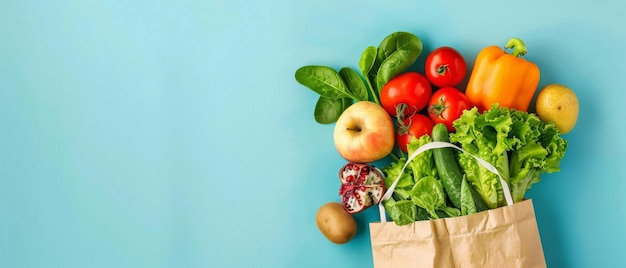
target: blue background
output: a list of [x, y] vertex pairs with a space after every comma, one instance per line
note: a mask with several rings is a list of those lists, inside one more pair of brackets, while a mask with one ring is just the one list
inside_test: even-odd
[[311, 116], [318, 95], [295, 82], [294, 71], [308, 64], [356, 67], [362, 50], [396, 31], [410, 31], [424, 41], [423, 61], [427, 52], [443, 44], [457, 48], [471, 65], [482, 46], [503, 45], [509, 37], [521, 37], [530, 49], [526, 58], [538, 64], [542, 71], [540, 86], [560, 82], [574, 89], [580, 100], [580, 116], [576, 128], [566, 136], [570, 144], [559, 173], [547, 175], [526, 196], [533, 198], [547, 262], [550, 267], [622, 267], [626, 236], [624, 151], [625, 141], [624, 83], [625, 4], [619, 1], [382, 1], [190, 1], [122, 1], [118, 0], [54, 1], [0, 1], [0, 267], [372, 267], [368, 223], [377, 220], [374, 209], [355, 216], [360, 230], [348, 245], [332, 245], [318, 231], [313, 220], [318, 207], [329, 201], [339, 201], [337, 170], [345, 163], [336, 152], [332, 139], [333, 125], [318, 125]]

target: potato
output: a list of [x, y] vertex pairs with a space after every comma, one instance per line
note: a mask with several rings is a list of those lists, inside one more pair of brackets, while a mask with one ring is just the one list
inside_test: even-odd
[[329, 202], [320, 207], [316, 216], [316, 223], [318, 228], [325, 237], [330, 241], [337, 244], [345, 244], [353, 238], [357, 230], [357, 225], [355, 220], [352, 215], [345, 211], [343, 207], [340, 203], [333, 202]]

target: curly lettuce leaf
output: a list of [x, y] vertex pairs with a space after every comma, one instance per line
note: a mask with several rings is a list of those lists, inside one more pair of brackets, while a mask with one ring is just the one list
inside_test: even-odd
[[[545, 124], [541, 122], [533, 125], [538, 134], [532, 139], [527, 140], [525, 144], [516, 149], [511, 153], [510, 168], [510, 172], [511, 176], [508, 182], [510, 186], [514, 203], [523, 200], [526, 192], [530, 189], [532, 185], [540, 181], [540, 175], [543, 173], [551, 173], [560, 171], [560, 163], [564, 156], [567, 148], [567, 141], [561, 137], [559, 132], [555, 125], [551, 123]], [[533, 115], [528, 115], [527, 122], [534, 122], [539, 119]]]
[[504, 200], [503, 189], [498, 177], [490, 171], [482, 166], [471, 156], [462, 152], [459, 156], [459, 165], [464, 170], [468, 183], [473, 187], [483, 200], [488, 208], [498, 208]]
[[410, 199], [410, 191], [414, 184], [413, 176], [409, 173], [401, 171], [406, 162], [406, 158], [401, 158], [397, 160], [382, 168], [381, 169], [385, 175], [385, 183], [386, 189], [389, 189], [396, 179], [400, 176], [400, 177], [394, 191], [393, 197], [397, 200], [405, 200]]
[[[542, 122], [536, 114], [523, 112], [510, 108], [500, 107], [496, 104], [482, 114], [475, 108], [465, 111], [461, 117], [453, 123], [457, 132], [450, 135], [450, 140], [459, 144], [465, 150], [481, 158], [494, 165], [502, 177], [509, 185], [514, 202], [521, 201], [529, 188], [540, 180], [539, 176], [543, 173], [549, 173], [559, 171], [560, 160], [564, 157], [567, 146], [567, 142], [561, 136], [554, 124]], [[468, 182], [483, 198], [489, 209], [504, 205], [502, 187], [497, 176], [491, 173], [466, 154], [460, 154], [460, 164], [466, 173]]]
[[[473, 155], [477, 156], [495, 166], [502, 177], [506, 179], [509, 175], [508, 151], [520, 141], [518, 139], [509, 137], [509, 133], [513, 124], [513, 118], [509, 115], [507, 111], [498, 109], [497, 106], [481, 114], [476, 107], [465, 111], [459, 119], [454, 122], [456, 132], [450, 134], [450, 141], [460, 144], [462, 148]], [[498, 176], [480, 165], [473, 157], [462, 152], [459, 157], [459, 164], [465, 172], [469, 183], [480, 194], [488, 208], [496, 208], [504, 204], [504, 197], [502, 187]]]
[[[425, 177], [438, 177], [436, 167], [433, 156], [432, 151], [428, 150], [418, 155], [409, 162], [408, 166], [411, 170], [415, 182], [416, 182]], [[432, 138], [428, 135], [424, 135], [419, 138], [413, 137], [412, 136], [410, 141], [407, 145], [407, 150], [409, 157], [417, 150], [422, 146], [428, 143], [432, 142]]]

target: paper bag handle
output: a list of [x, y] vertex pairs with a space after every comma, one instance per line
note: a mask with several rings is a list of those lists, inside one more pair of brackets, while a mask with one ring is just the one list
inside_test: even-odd
[[409, 156], [406, 162], [402, 168], [398, 176], [387, 190], [383, 196], [381, 201], [379, 204], [380, 222], [386, 222], [386, 215], [384, 206], [382, 201], [387, 200], [391, 197], [404, 171], [404, 170], [413, 159], [418, 155], [428, 150], [440, 148], [453, 148], [461, 151], [468, 154], [474, 158], [484, 167], [490, 171], [498, 176], [502, 185], [504, 195], [507, 205], [511, 205], [514, 203], [509, 189], [508, 185], [501, 176], [495, 167], [488, 162], [476, 156], [449, 142], [434, 141], [426, 144], [420, 147], [414, 152]]

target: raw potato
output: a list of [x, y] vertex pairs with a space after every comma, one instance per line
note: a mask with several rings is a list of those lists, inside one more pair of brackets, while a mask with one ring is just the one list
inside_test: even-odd
[[323, 235], [330, 241], [337, 244], [345, 244], [353, 238], [357, 230], [357, 225], [355, 219], [347, 212], [346, 212], [341, 204], [334, 202], [329, 202], [320, 207], [316, 216], [316, 222], [317, 226]]

